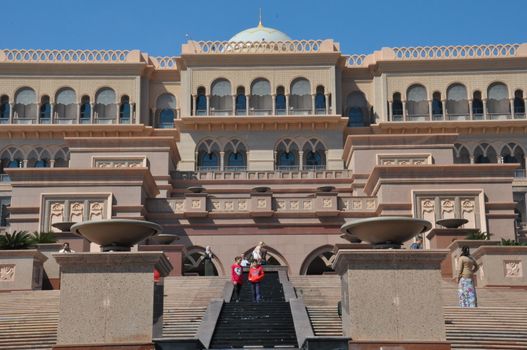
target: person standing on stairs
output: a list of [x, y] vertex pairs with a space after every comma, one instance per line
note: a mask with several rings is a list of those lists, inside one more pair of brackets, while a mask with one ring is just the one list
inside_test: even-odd
[[264, 277], [264, 271], [262, 266], [259, 261], [253, 261], [250, 268], [249, 273], [248, 279], [251, 284], [252, 296], [253, 302], [258, 303], [262, 301], [261, 289], [260, 288], [260, 283]]
[[214, 268], [212, 260], [214, 258], [214, 254], [212, 253], [211, 248], [210, 246], [206, 246], [206, 249], [204, 255], [204, 272], [205, 276], [214, 276]]
[[470, 254], [469, 247], [463, 245], [461, 254], [457, 261], [458, 269], [457, 279], [458, 283], [458, 289], [459, 303], [460, 307], [477, 307], [477, 297], [473, 279], [475, 273], [479, 268], [479, 266], [475, 260]]
[[234, 288], [234, 298], [236, 302], [239, 302], [240, 298], [240, 293], [243, 282], [242, 275], [243, 270], [241, 264], [242, 260], [242, 256], [236, 256], [233, 264], [231, 267], [231, 280], [233, 284]]

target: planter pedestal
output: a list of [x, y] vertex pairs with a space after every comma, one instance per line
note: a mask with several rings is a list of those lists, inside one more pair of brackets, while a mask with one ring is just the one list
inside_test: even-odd
[[43, 254], [37, 250], [31, 249], [23, 249], [19, 250], [0, 250], [0, 291], [27, 290], [37, 290], [42, 289], [43, 277], [43, 264], [48, 258]]
[[440, 264], [447, 254], [446, 250], [429, 251], [369, 249], [342, 249], [337, 252], [333, 266], [341, 278], [343, 335], [351, 338], [350, 349], [358, 350], [387, 348], [391, 346], [398, 349], [451, 349], [446, 339], [443, 311]]
[[152, 341], [153, 335], [154, 313], [154, 268], [158, 270], [162, 277], [167, 276], [172, 267], [163, 252], [112, 252], [110, 253], [78, 253], [53, 255], [61, 269], [61, 288], [57, 344], [53, 349], [155, 349]]

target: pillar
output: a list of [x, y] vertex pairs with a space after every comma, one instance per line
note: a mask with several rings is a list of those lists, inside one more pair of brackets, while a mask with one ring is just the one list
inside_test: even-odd
[[329, 101], [330, 94], [325, 94], [325, 114], [328, 115], [330, 114], [329, 103], [330, 99]]
[[286, 115], [289, 115], [290, 114], [289, 105], [289, 96], [291, 95], [287, 94], [285, 95], [286, 103]]
[[224, 166], [225, 168], [224, 161], [225, 152], [223, 151], [218, 152], [220, 153], [220, 171], [224, 171]]
[[388, 111], [388, 115], [389, 113], [388, 119], [389, 121], [393, 121], [393, 103], [392, 101], [388, 101], [389, 106]]
[[428, 100], [428, 104], [429, 116], [429, 120], [432, 121], [433, 119], [433, 110], [432, 106], [433, 104], [433, 100]]
[[210, 95], [206, 95], [206, 116], [210, 116], [210, 97], [211, 97]]
[[54, 122], [54, 110], [55, 104], [50, 102], [50, 123], [53, 124]]
[[444, 100], [441, 100], [442, 106], [442, 118], [443, 120], [447, 120], [447, 116], [446, 112], [447, 114], [446, 105], [446, 100], [442, 99]]
[[246, 115], [249, 115], [250, 98], [250, 95], [246, 95]]
[[473, 100], [471, 99], [468, 100], [469, 108], [469, 119], [472, 120], [473, 120], [473, 107], [472, 109], [473, 104]]
[[195, 116], [197, 115], [197, 95], [192, 95], [193, 107], [192, 115]]
[[276, 115], [276, 95], [274, 94], [271, 95], [272, 99], [272, 115]]
[[299, 160], [298, 158], [299, 166], [299, 170], [303, 170], [303, 152], [301, 149], [299, 152]]
[[317, 95], [313, 94], [311, 96], [312, 103], [311, 106], [311, 113], [309, 114], [314, 114], [316, 113], [315, 108], [315, 96]]
[[487, 99], [485, 98], [486, 99], [482, 99], [483, 105], [483, 119], [486, 120], [488, 119], [487, 103]]
[[93, 124], [94, 124], [95, 116], [95, 105], [94, 103], [90, 103], [90, 123]]
[[403, 121], [407, 122], [407, 115], [406, 100], [404, 100], [402, 101], [403, 113]]
[[236, 115], [236, 95], [232, 95], [232, 114], [233, 116]]
[[15, 109], [14, 106], [15, 108], [15, 103], [9, 103], [10, 107], [9, 116], [9, 124], [13, 124], [13, 121]]
[[514, 119], [515, 112], [514, 109], [514, 98], [511, 98], [510, 101], [510, 108], [511, 114], [510, 112], [511, 118], [512, 119]]

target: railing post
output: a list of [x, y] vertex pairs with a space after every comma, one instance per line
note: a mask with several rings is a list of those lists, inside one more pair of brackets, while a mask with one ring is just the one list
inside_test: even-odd
[[291, 95], [287, 94], [285, 95], [286, 101], [286, 115], [289, 115], [290, 114], [289, 107], [289, 96]]
[[514, 98], [510, 98], [510, 111], [511, 119], [514, 119], [515, 114], [514, 105]]
[[446, 102], [447, 101], [443, 99], [442, 101], [441, 99], [442, 107], [442, 118], [444, 121], [447, 120]]
[[206, 115], [209, 116], [210, 116], [210, 97], [211, 97], [210, 95], [206, 95]]
[[225, 153], [226, 152], [222, 151], [220, 153], [220, 171], [224, 171], [225, 166], [224, 165], [224, 157]]
[[236, 95], [232, 95], [231, 98], [232, 96], [232, 105], [231, 112], [233, 116], [236, 115]]
[[95, 103], [90, 103], [90, 123], [93, 124], [94, 124], [95, 116]]
[[196, 116], [197, 112], [197, 95], [192, 95], [193, 104], [192, 108], [193, 106], [192, 115], [195, 116]]
[[273, 94], [271, 95], [272, 99], [272, 115], [276, 115], [276, 94]]
[[15, 103], [11, 102], [13, 103], [9, 103], [10, 107], [9, 116], [9, 124], [13, 124], [13, 119], [15, 111]]
[[313, 94], [311, 96], [312, 103], [311, 106], [311, 113], [309, 114], [315, 114], [315, 96], [317, 95]]
[[432, 109], [433, 104], [433, 100], [428, 100], [429, 119], [431, 122], [433, 119], [433, 107]]

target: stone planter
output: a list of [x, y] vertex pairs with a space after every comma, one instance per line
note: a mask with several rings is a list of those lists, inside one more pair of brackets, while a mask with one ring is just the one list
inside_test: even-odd
[[449, 268], [451, 274], [443, 277], [455, 277], [457, 270], [457, 259], [461, 254], [461, 250], [463, 246], [469, 247], [472, 254], [479, 246], [499, 246], [500, 242], [499, 241], [485, 240], [456, 240], [448, 246], [450, 258], [450, 266], [448, 266], [448, 258], [442, 263], [447, 265], [446, 266], [442, 266], [442, 270], [448, 271]]
[[43, 275], [43, 264], [48, 258], [43, 254], [37, 250], [33, 249], [25, 249], [21, 250], [0, 250], [0, 291], [13, 290], [35, 290], [42, 289]]
[[57, 262], [52, 256], [52, 254], [57, 253], [61, 250], [63, 244], [59, 243], [41, 243], [35, 245], [37, 250], [47, 257], [47, 259], [43, 265], [44, 272], [43, 273], [43, 280], [42, 289], [60, 289], [60, 268]]
[[518, 286], [527, 287], [527, 272], [525, 271], [527, 263], [527, 246], [481, 246], [471, 254], [477, 261], [480, 266], [478, 274], [478, 285], [482, 287], [487, 286], [507, 286], [509, 287]]

